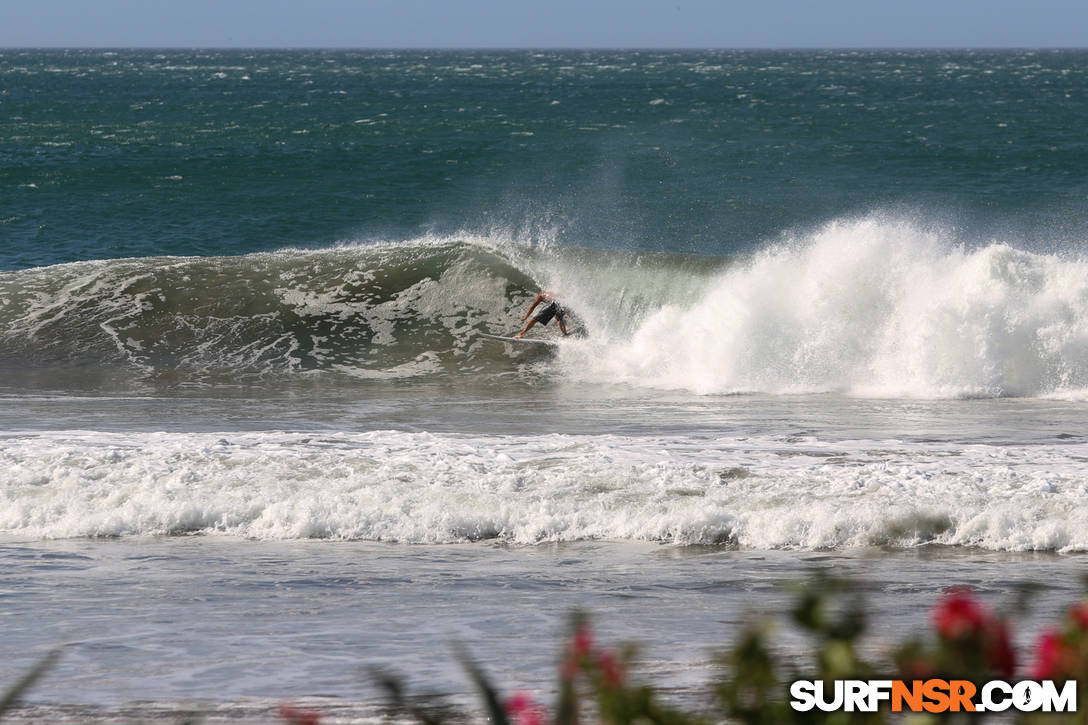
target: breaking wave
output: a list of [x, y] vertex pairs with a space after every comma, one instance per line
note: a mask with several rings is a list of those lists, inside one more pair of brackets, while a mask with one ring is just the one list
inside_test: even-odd
[[[1088, 261], [1076, 255], [1031, 252], [1000, 242], [965, 247], [953, 234], [877, 215], [831, 223], [810, 234], [771, 245], [747, 259], [519, 245], [475, 236], [220, 257], [130, 259], [84, 262], [0, 274], [0, 368], [41, 384], [76, 375], [197, 384], [313, 373], [382, 380], [440, 375], [506, 375], [531, 371], [541, 364], [558, 366], [568, 379], [715, 394], [841, 392], [871, 397], [1080, 396], [1088, 389]], [[512, 334], [522, 311], [540, 286], [558, 288], [589, 337], [563, 345], [555, 357], [483, 342], [476, 333]]]
[[952, 235], [881, 217], [832, 223], [810, 235], [775, 245], [719, 274], [693, 304], [662, 304], [625, 339], [617, 339], [568, 362], [570, 371], [589, 370], [593, 379], [710, 393], [764, 392], [779, 393], [841, 392], [873, 397], [1080, 396], [1088, 386], [1088, 261], [1081, 257], [1023, 251], [1000, 241], [969, 248], [957, 243]]

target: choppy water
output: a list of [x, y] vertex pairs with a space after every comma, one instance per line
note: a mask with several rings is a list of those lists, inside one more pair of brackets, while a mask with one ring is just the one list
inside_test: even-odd
[[[664, 649], [668, 682], [686, 689], [715, 607], [779, 607], [782, 584], [819, 562], [880, 580], [871, 589], [894, 633], [920, 622], [940, 585], [975, 582], [997, 601], [1023, 581], [1053, 579], [1042, 608], [1052, 613], [1072, 596], [1088, 545], [1088, 414], [1088, 157], [1083, 52], [473, 53], [2, 51], [0, 64], [0, 520], [17, 657], [0, 670], [8, 679], [56, 638], [71, 639], [74, 662], [38, 701], [81, 704], [355, 693], [347, 649], [288, 665], [293, 637], [247, 625], [250, 607], [310, 642], [349, 642], [412, 669], [451, 633], [504, 642], [499, 659], [514, 658], [527, 616], [542, 641], [558, 633], [566, 608], [584, 603], [626, 623], [611, 630]], [[503, 345], [478, 333], [509, 334], [542, 286], [558, 289], [580, 334], [551, 350]], [[485, 606], [479, 602], [523, 575], [534, 577], [533, 595]], [[544, 688], [551, 652], [530, 652], [522, 683]], [[236, 668], [217, 642], [228, 628], [247, 676], [224, 681]], [[464, 601], [436, 612], [447, 577]], [[707, 601], [687, 594], [717, 580], [730, 582]], [[621, 562], [638, 580], [617, 585], [607, 572]], [[199, 570], [213, 581], [182, 597]], [[141, 693], [130, 673], [154, 669]], [[69, 570], [85, 588], [60, 588]], [[417, 611], [393, 623], [382, 612]]]
[[1031, 246], [1083, 239], [1086, 145], [1082, 133], [1086, 56], [1083, 51], [613, 52], [478, 53], [3, 51], [0, 60], [5, 121], [0, 137], [0, 178], [5, 190], [3, 269], [135, 255], [230, 255], [291, 246], [326, 246], [338, 240], [414, 240], [421, 231], [499, 233], [575, 246], [723, 254], [758, 248], [784, 231], [889, 206], [956, 223], [973, 242], [993, 235]]

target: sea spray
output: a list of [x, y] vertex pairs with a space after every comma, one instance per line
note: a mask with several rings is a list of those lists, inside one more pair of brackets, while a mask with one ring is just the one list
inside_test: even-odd
[[877, 397], [1037, 396], [1082, 390], [1088, 386], [1088, 262], [1075, 257], [1027, 252], [999, 242], [966, 248], [949, 235], [900, 220], [876, 216], [830, 223], [807, 237], [772, 246], [723, 272], [694, 304], [666, 304], [647, 318], [629, 339], [567, 356], [568, 372], [595, 380], [714, 393], [758, 392], [844, 392]]

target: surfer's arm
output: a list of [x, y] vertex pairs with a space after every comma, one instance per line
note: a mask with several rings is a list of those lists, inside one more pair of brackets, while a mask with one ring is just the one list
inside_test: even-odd
[[541, 293], [536, 296], [536, 297], [530, 306], [528, 310], [520, 319], [524, 321], [531, 315], [533, 311], [539, 304], [542, 300], [545, 294]]

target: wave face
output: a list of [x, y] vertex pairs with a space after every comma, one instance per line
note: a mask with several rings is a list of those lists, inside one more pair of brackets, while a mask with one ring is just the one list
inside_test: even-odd
[[326, 538], [428, 543], [498, 540], [521, 544], [602, 539], [809, 549], [883, 545], [952, 544], [1002, 550], [1088, 551], [1088, 491], [1070, 480], [1085, 480], [1085, 461], [1067, 444], [989, 446], [899, 441], [824, 441], [811, 437], [752, 436], [705, 439], [640, 438], [609, 435], [473, 436], [381, 431], [366, 433], [233, 432], [229, 433], [120, 433], [65, 431], [4, 435], [0, 459], [9, 481], [0, 491], [0, 530], [16, 535], [42, 537], [111, 536], [205, 533], [268, 539]]
[[[77, 377], [93, 385], [105, 379], [198, 384], [245, 381], [280, 375], [334, 373], [354, 378], [393, 379], [445, 374], [508, 374], [536, 357], [527, 349], [513, 359], [497, 344], [480, 342], [477, 332], [511, 334], [521, 327], [518, 319], [542, 284], [535, 280], [569, 279], [572, 295], [600, 323], [641, 318], [664, 299], [684, 299], [706, 266], [671, 255], [565, 250], [560, 254], [498, 240], [460, 237], [341, 247], [314, 251], [293, 250], [228, 257], [149, 258], [81, 262], [0, 274], [0, 368], [27, 381], [47, 385]], [[612, 269], [623, 274], [602, 279]], [[608, 309], [593, 307], [607, 299]]]
[[831, 223], [812, 234], [771, 247], [720, 274], [693, 305], [665, 304], [642, 322], [630, 337], [570, 361], [570, 371], [591, 370], [593, 379], [710, 393], [765, 392], [780, 393], [841, 391], [865, 396], [966, 397], [1078, 395], [1088, 386], [1088, 263], [1083, 258], [1019, 250], [1002, 242], [969, 249], [957, 244], [951, 234], [924, 229], [907, 221], [875, 217]]
[[[495, 237], [460, 237], [214, 258], [160, 258], [83, 262], [0, 274], [0, 368], [22, 381], [45, 385], [76, 379], [202, 384], [322, 375], [346, 380], [454, 376], [517, 378], [556, 365], [565, 379], [710, 394], [839, 392], [878, 397], [1082, 396], [1088, 385], [1088, 263], [1081, 257], [1025, 251], [1001, 242], [966, 248], [949, 233], [875, 215], [832, 223], [806, 236], [786, 240], [746, 259], [522, 245]], [[476, 333], [512, 334], [520, 315], [541, 285], [560, 290], [588, 338], [567, 342], [554, 357], [480, 341]], [[554, 326], [534, 334], [555, 335]]]
[[423, 241], [409, 244], [268, 253], [218, 258], [161, 258], [81, 262], [0, 275], [3, 288], [0, 323], [3, 346], [0, 362], [14, 369], [108, 368], [143, 379], [207, 382], [281, 373], [334, 370], [390, 377], [417, 375], [472, 363], [470, 332], [511, 318], [535, 284], [492, 249], [467, 243]]

